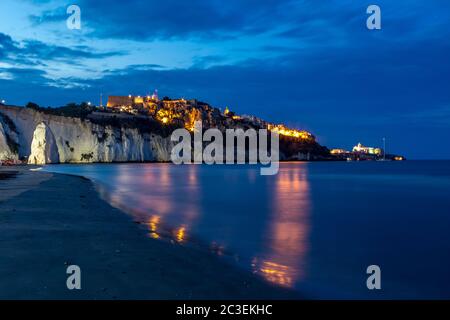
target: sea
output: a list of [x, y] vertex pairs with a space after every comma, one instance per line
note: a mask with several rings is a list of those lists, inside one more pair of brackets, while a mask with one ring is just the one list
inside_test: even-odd
[[[43, 170], [83, 176], [92, 180], [102, 198], [129, 215], [144, 228], [149, 237], [162, 241], [170, 241], [176, 245], [196, 246], [217, 255], [226, 262], [234, 264], [275, 285], [296, 290], [313, 299], [450, 299], [450, 161], [392, 161], [379, 162], [366, 161], [362, 162], [282, 162], [278, 174], [271, 176], [262, 176], [258, 165], [177, 165], [166, 163], [89, 164], [75, 165], [70, 164], [46, 165]], [[378, 288], [372, 288], [375, 280]]]

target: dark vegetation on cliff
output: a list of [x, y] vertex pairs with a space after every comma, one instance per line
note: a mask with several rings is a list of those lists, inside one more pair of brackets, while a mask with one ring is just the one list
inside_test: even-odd
[[314, 140], [299, 140], [294, 138], [288, 137], [280, 136], [279, 145], [281, 153], [285, 156], [286, 160], [295, 160], [296, 156], [297, 158], [299, 152], [303, 155], [297, 159], [299, 160], [306, 160], [325, 159], [329, 159], [329, 149], [326, 147], [319, 144]]
[[26, 106], [26, 108], [32, 109], [43, 113], [52, 115], [70, 117], [77, 118], [86, 119], [88, 115], [92, 113], [96, 108], [86, 103], [77, 104], [75, 103], [70, 103], [65, 106], [57, 107], [58, 108], [46, 107], [48, 108], [40, 107], [37, 103], [29, 102]]
[[[182, 128], [184, 126], [175, 124], [170, 124], [164, 125], [157, 121], [153, 119], [149, 118], [127, 118], [109, 117], [101, 118], [95, 117], [97, 118], [89, 118], [89, 122], [103, 126], [110, 126], [115, 128], [132, 129], [136, 129], [142, 134], [156, 134], [161, 136], [166, 137], [170, 136], [173, 131], [178, 128]], [[104, 137], [99, 139], [105, 139]]]
[[117, 116], [105, 117], [89, 117], [94, 111], [98, 112], [97, 108], [86, 103], [77, 104], [73, 103], [70, 103], [65, 106], [54, 108], [50, 107], [44, 108], [32, 102], [30, 102], [25, 106], [36, 111], [51, 115], [76, 118], [89, 121], [92, 123], [103, 126], [110, 126], [115, 128], [132, 129], [137, 129], [142, 135], [144, 133], [161, 135], [163, 137], [169, 136], [175, 129], [184, 127], [181, 124], [161, 124], [160, 122], [148, 117], [143, 118], [141, 117], [135, 117], [125, 118]]

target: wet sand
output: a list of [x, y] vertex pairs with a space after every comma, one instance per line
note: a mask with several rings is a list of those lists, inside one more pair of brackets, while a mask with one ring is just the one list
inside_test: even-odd
[[[31, 171], [29, 166], [20, 167], [0, 168], [0, 176], [9, 177], [0, 180], [0, 299], [295, 299], [300, 297], [297, 293], [270, 285], [253, 275], [236, 268], [204, 250], [149, 238], [144, 229], [132, 221], [130, 217], [99, 198], [92, 183], [88, 180], [79, 177]], [[67, 275], [66, 270], [68, 265], [78, 265], [81, 269], [81, 290], [68, 290], [66, 286]]]
[[28, 167], [24, 166], [16, 166], [14, 167], [0, 167], [0, 203], [5, 201], [22, 193], [32, 189], [38, 186], [42, 182], [49, 179], [53, 174], [47, 173], [42, 173], [36, 174], [28, 169], [36, 168], [33, 166]]

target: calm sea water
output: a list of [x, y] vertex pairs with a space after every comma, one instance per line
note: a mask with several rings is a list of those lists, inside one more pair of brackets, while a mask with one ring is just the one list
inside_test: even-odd
[[[85, 176], [95, 181], [102, 196], [113, 205], [126, 211], [145, 226], [150, 237], [203, 246], [276, 284], [300, 290], [312, 298], [450, 298], [450, 161], [408, 161], [395, 162], [283, 163], [277, 176], [260, 176], [258, 166], [212, 166], [202, 165], [138, 164], [48, 165], [45, 170]], [[381, 290], [369, 291], [366, 286], [366, 267], [373, 264], [381, 267]]]

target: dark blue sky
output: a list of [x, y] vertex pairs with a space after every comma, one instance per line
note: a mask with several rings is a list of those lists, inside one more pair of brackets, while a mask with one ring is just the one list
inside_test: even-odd
[[[73, 1], [2, 0], [0, 4], [0, 98], [12, 104], [22, 105], [29, 101], [52, 106], [83, 101], [98, 102], [100, 94], [147, 94], [157, 88], [161, 95], [199, 99], [221, 108], [226, 106], [240, 114], [253, 114], [274, 122], [282, 122], [312, 131], [323, 145], [350, 148], [358, 142], [369, 145], [380, 145], [383, 136], [387, 137], [389, 151], [403, 154], [410, 158], [450, 159], [450, 6], [447, 0], [423, 1], [369, 1], [349, 0], [332, 1], [244, 0], [228, 1], [210, 0], [170, 1], [118, 0]], [[371, 3], [381, 6], [382, 29], [373, 31], [366, 29], [366, 9]], [[82, 30], [69, 30], [66, 26], [66, 9], [71, 3], [81, 7]]]

